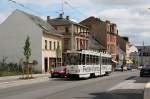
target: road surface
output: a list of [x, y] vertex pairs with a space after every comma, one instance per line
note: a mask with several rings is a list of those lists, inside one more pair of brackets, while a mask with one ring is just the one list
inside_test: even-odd
[[49, 79], [51, 80], [45, 82], [27, 85], [18, 86], [9, 88], [1, 89], [0, 90], [0, 99], [143, 99], [144, 87], [149, 78], [145, 77], [141, 78], [139, 76], [139, 71], [130, 71], [126, 72], [116, 72], [109, 76], [99, 77], [91, 79], [83, 80], [76, 80], [56, 79]]

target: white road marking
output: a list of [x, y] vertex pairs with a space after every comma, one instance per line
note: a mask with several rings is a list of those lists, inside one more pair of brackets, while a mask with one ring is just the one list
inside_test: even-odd
[[128, 80], [123, 82], [122, 82], [118, 84], [117, 85], [112, 87], [113, 88], [111, 88], [106, 91], [113, 91], [118, 90], [121, 89], [119, 90], [124, 89], [129, 89], [127, 90], [133, 89], [137, 90], [140, 89], [144, 89], [145, 83], [136, 83], [135, 84], [136, 80]]

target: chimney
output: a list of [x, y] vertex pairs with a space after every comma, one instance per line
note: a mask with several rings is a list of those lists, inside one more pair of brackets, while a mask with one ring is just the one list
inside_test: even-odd
[[63, 14], [61, 14], [63, 13], [59, 14], [59, 18], [63, 19], [61, 18], [63, 18]]
[[47, 21], [50, 21], [50, 16], [47, 16]]
[[104, 21], [109, 24], [110, 24], [110, 21], [108, 20]]
[[66, 16], [66, 19], [69, 20], [69, 16]]

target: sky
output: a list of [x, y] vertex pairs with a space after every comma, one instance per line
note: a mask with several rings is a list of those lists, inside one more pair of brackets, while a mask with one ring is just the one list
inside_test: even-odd
[[150, 10], [147, 8], [150, 8], [150, 0], [17, 0], [13, 0], [20, 4], [23, 4], [24, 7], [21, 6], [17, 4], [13, 3], [8, 0], [0, 0], [0, 25], [15, 9], [19, 9], [32, 14], [40, 17], [46, 20], [46, 16], [50, 16], [52, 18], [58, 17], [59, 14], [62, 10], [62, 1], [63, 1], [63, 6], [64, 14], [65, 16], [69, 15], [72, 20], [79, 22], [91, 16], [94, 16], [104, 21], [109, 19], [112, 23], [116, 23], [119, 31], [119, 35], [124, 36], [128, 36], [131, 43], [135, 45], [142, 45], [144, 41], [145, 46], [146, 45], [150, 45]]

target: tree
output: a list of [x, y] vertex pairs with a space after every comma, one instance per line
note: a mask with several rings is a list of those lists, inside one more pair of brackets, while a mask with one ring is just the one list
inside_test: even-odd
[[133, 68], [138, 68], [138, 62], [134, 57], [132, 60], [133, 64]]
[[126, 64], [126, 59], [124, 55], [123, 60], [123, 66], [127, 65]]
[[32, 52], [31, 47], [30, 37], [28, 36], [25, 42], [24, 51], [24, 55], [26, 59], [27, 71], [27, 78], [29, 78], [29, 61], [31, 54], [31, 50]]

